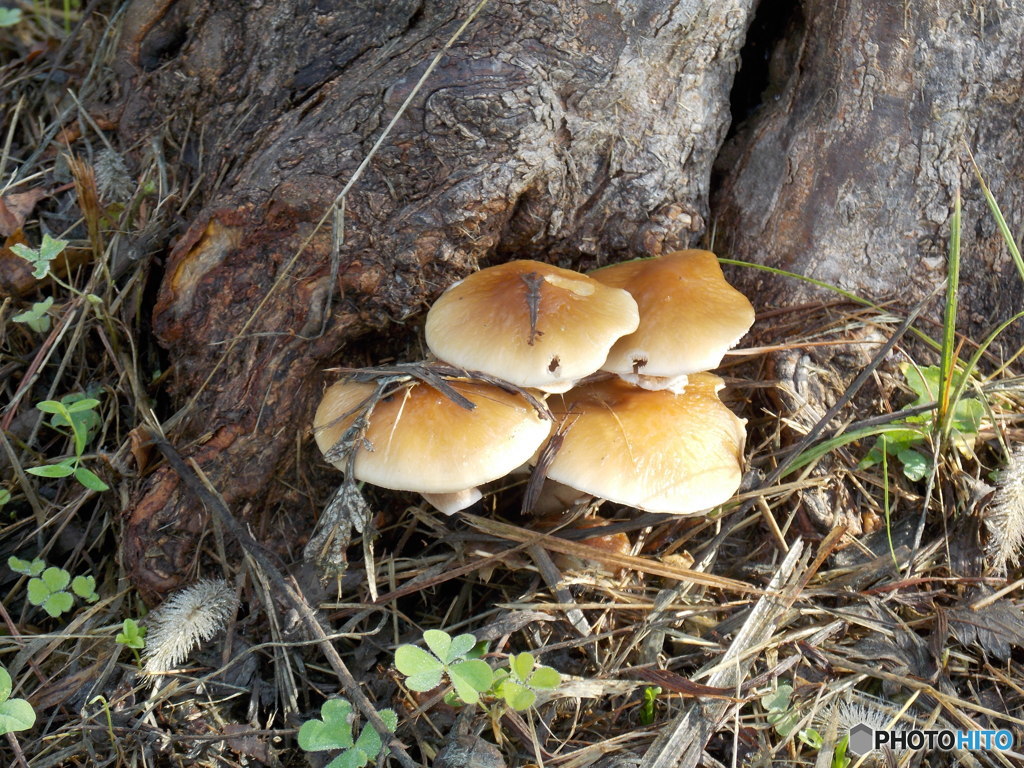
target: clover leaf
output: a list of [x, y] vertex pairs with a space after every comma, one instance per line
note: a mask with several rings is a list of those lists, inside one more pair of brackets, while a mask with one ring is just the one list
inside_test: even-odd
[[53, 238], [48, 234], [44, 234], [40, 247], [35, 249], [20, 243], [11, 245], [10, 250], [20, 257], [30, 262], [33, 267], [33, 275], [37, 280], [46, 276], [50, 269], [50, 262], [62, 252], [69, 242]]
[[29, 561], [23, 560], [12, 555], [8, 560], [8, 567], [15, 572], [34, 577], [39, 576], [45, 569], [45, 562], [39, 558]]
[[[364, 725], [357, 740], [353, 738], [351, 713], [353, 707], [347, 700], [339, 698], [326, 701], [321, 708], [321, 719], [310, 719], [299, 728], [298, 744], [304, 751], [322, 751], [339, 749], [345, 750], [324, 768], [361, 768], [378, 757], [383, 747], [382, 739], [371, 724]], [[377, 713], [392, 732], [397, 728], [397, 715], [393, 710], [385, 709]]]
[[44, 333], [49, 331], [51, 325], [49, 315], [47, 314], [54, 302], [53, 297], [46, 297], [42, 302], [34, 302], [29, 310], [14, 315], [10, 318], [14, 322], [24, 324], [37, 333]]
[[459, 698], [466, 703], [475, 703], [479, 701], [479, 694], [490, 689], [493, 679], [493, 672], [484, 660], [467, 658], [476, 644], [476, 638], [471, 634], [464, 634], [453, 637], [441, 630], [426, 630], [423, 635], [425, 643], [432, 653], [413, 645], [403, 645], [396, 648], [395, 659], [396, 668], [407, 677], [406, 684], [413, 691], [428, 691], [439, 685], [446, 674]]
[[28, 599], [31, 604], [42, 607], [50, 616], [55, 618], [72, 608], [73, 598], [71, 594], [65, 591], [71, 580], [70, 574], [65, 570], [52, 566], [45, 569], [40, 576], [29, 580], [27, 590]]
[[22, 698], [9, 698], [13, 688], [12, 678], [5, 668], [0, 667], [0, 735], [30, 729], [35, 723], [36, 715], [30, 703]]
[[95, 577], [89, 575], [84, 576], [76, 576], [71, 582], [71, 588], [74, 594], [90, 603], [96, 602], [99, 598], [95, 588], [96, 584]]
[[561, 676], [555, 669], [545, 666], [535, 668], [535, 657], [529, 651], [518, 654], [509, 654], [509, 670], [499, 669], [494, 687], [495, 694], [502, 699], [514, 710], [524, 711], [534, 704], [537, 698], [536, 691], [542, 689], [552, 689], [558, 686], [561, 681]]

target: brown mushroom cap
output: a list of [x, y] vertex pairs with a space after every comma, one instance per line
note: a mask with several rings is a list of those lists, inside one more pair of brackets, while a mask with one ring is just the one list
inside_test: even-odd
[[635, 302], [626, 291], [610, 287], [580, 273], [529, 260], [519, 260], [482, 270], [449, 287], [428, 311], [425, 330], [427, 345], [439, 359], [466, 369], [481, 371], [524, 387], [535, 387], [552, 391], [564, 391], [577, 380], [599, 370], [615, 340], [637, 328], [639, 318]]
[[579, 387], [548, 401], [556, 419], [566, 419], [563, 441], [547, 471], [547, 477], [599, 497], [653, 512], [687, 515], [705, 510], [727, 501], [740, 485], [742, 452], [745, 439], [744, 421], [735, 416], [716, 395], [723, 382], [711, 373], [692, 374], [685, 393], [640, 390], [616, 378]]
[[638, 374], [650, 377], [669, 377], [717, 368], [727, 350], [733, 347], [754, 323], [754, 309], [745, 296], [727, 283], [714, 253], [701, 250], [683, 250], [656, 258], [630, 261], [599, 269], [590, 274], [593, 278], [607, 285], [628, 290], [639, 306], [640, 320], [638, 329], [615, 343], [602, 369], [619, 374]]
[[[528, 460], [547, 437], [551, 426], [522, 395], [509, 393], [491, 385], [451, 379], [449, 385], [476, 405], [472, 410], [465, 409], [431, 386], [417, 382], [402, 387], [376, 404], [369, 415], [365, 439], [371, 447], [357, 443], [354, 470], [355, 478], [386, 488], [434, 494], [456, 493], [503, 476]], [[372, 384], [340, 381], [327, 389], [314, 417], [314, 435], [319, 448], [326, 453], [342, 436], [356, 418], [353, 413], [375, 389]], [[339, 462], [338, 469], [348, 469]]]

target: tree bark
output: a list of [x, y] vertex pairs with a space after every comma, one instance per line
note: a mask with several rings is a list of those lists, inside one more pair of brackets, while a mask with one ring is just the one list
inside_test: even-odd
[[[970, 4], [941, 0], [922, 4], [865, 0], [807, 0], [799, 4], [770, 62], [771, 79], [759, 110], [740, 127], [718, 158], [713, 210], [722, 254], [807, 275], [875, 299], [897, 297], [903, 306], [921, 299], [945, 277], [950, 214], [958, 190], [964, 198], [963, 327], [975, 338], [1021, 307], [1022, 285], [968, 164], [966, 148], [970, 147], [1014, 230], [1019, 233], [1024, 190], [1019, 183], [1022, 173], [1022, 44], [1024, 40], [1024, 8], [1018, 4]], [[806, 284], [775, 280], [747, 272], [737, 275], [753, 294], [780, 303], [823, 295]], [[1012, 336], [1019, 343], [1024, 337], [1018, 330]]]
[[[689, 246], [705, 228], [710, 170], [728, 126], [728, 95], [751, 10], [751, 0], [490, 2], [444, 55], [348, 194], [337, 273], [331, 271], [332, 230], [320, 222], [442, 45], [473, 11], [467, 0], [328, 3], [321, 0], [284, 0], [247, 8], [226, 0], [137, 0], [127, 13], [120, 63], [125, 97], [120, 129], [123, 140], [175, 159], [176, 187], [187, 192], [191, 224], [170, 252], [154, 313], [154, 327], [173, 361], [174, 392], [184, 408], [171, 436], [201, 467], [230, 505], [255, 500], [268, 509], [294, 474], [296, 432], [305, 434], [329, 364], [343, 362], [354, 339], [412, 319], [448, 284], [491, 261], [536, 257], [577, 268]], [[128, 509], [124, 561], [140, 591], [151, 598], [177, 586], [191, 569], [205, 520], [172, 472], [161, 467], [140, 485]]]

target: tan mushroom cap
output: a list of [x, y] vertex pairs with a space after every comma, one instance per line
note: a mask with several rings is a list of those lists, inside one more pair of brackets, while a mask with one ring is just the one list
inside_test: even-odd
[[710, 373], [695, 373], [683, 394], [638, 389], [619, 379], [611, 379], [579, 387], [548, 402], [557, 420], [564, 417], [567, 426], [561, 445], [546, 473], [549, 478], [608, 500], [659, 513], [694, 514], [727, 501], [740, 485], [745, 422], [734, 415], [717, 397], [723, 381]]
[[[475, 404], [474, 410], [465, 409], [431, 386], [417, 382], [397, 390], [372, 408], [365, 437], [373, 449], [358, 445], [354, 467], [355, 478], [386, 488], [432, 494], [456, 493], [499, 478], [527, 461], [547, 437], [552, 423], [541, 417], [525, 398], [490, 385], [464, 381], [448, 381], [453, 388]], [[314, 435], [320, 450], [326, 453], [341, 437], [356, 418], [350, 411], [359, 407], [374, 390], [374, 385], [341, 381], [328, 388], [314, 417]], [[342, 462], [337, 468], [346, 470]]]
[[599, 370], [615, 340], [637, 328], [639, 321], [636, 303], [626, 291], [610, 287], [583, 274], [534, 261], [520, 260], [478, 271], [447, 289], [428, 312], [425, 330], [427, 345], [437, 357], [451, 364], [496, 376], [523, 387], [535, 387], [551, 391], [565, 391], [575, 381]]
[[645, 376], [668, 377], [713, 369], [719, 365], [726, 351], [734, 346], [754, 323], [754, 309], [745, 296], [727, 283], [716, 256], [705, 250], [683, 250], [652, 259], [642, 259], [609, 266], [592, 272], [591, 276], [602, 283], [629, 291], [638, 304], [641, 322], [635, 332], [618, 340], [601, 369], [619, 374], [639, 374]]

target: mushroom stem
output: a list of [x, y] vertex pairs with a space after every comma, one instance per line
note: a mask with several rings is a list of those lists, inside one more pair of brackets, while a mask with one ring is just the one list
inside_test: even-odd
[[680, 396], [685, 391], [689, 376], [683, 374], [668, 377], [652, 376], [641, 374], [624, 373], [618, 374], [621, 379], [645, 390], [654, 391], [666, 390]]
[[450, 493], [422, 493], [423, 498], [434, 507], [444, 514], [451, 515], [472, 505], [482, 498], [482, 494], [477, 487]]
[[541, 492], [531, 511], [536, 515], [549, 515], [557, 513], [562, 513], [584, 500], [591, 498], [591, 494], [580, 491], [562, 483], [547, 478], [544, 482]]

